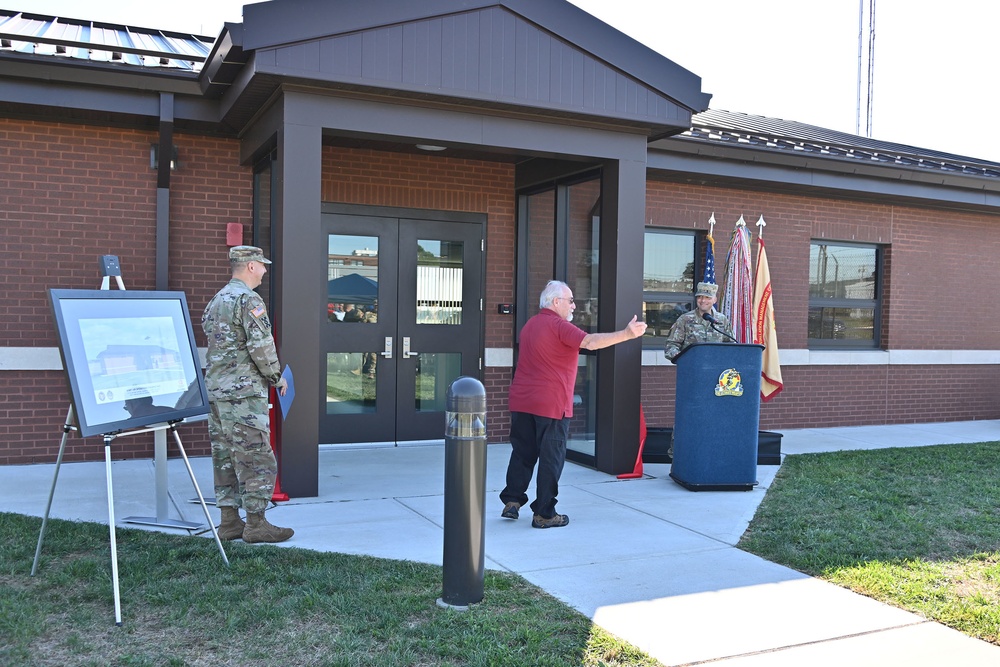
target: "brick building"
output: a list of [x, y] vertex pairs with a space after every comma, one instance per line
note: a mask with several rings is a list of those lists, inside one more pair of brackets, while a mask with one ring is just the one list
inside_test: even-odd
[[[1000, 164], [866, 139], [790, 122], [712, 110], [698, 77], [562, 0], [368, 1], [275, 0], [244, 7], [244, 21], [209, 37], [15, 12], [0, 12], [0, 209], [7, 318], [0, 343], [0, 381], [8, 398], [0, 411], [0, 465], [54, 460], [69, 399], [46, 289], [98, 287], [98, 256], [119, 255], [127, 289], [184, 291], [201, 347], [200, 312], [229, 275], [225, 248], [235, 240], [264, 247], [275, 263], [261, 291], [269, 303], [283, 361], [296, 370], [296, 409], [281, 426], [282, 487], [294, 496], [316, 495], [318, 445], [420, 442], [441, 437], [444, 390], [458, 374], [479, 377], [487, 388], [489, 441], [507, 439], [506, 391], [516, 358], [517, 336], [547, 279], [564, 279], [576, 292], [578, 325], [602, 332], [621, 327], [637, 312], [653, 325], [642, 345], [624, 345], [581, 356], [572, 456], [609, 473], [631, 470], [636, 452], [640, 401], [649, 424], [672, 424], [675, 369], [662, 356], [662, 337], [672, 318], [691, 306], [713, 212], [720, 275], [733, 223], [764, 216], [785, 390], [760, 410], [765, 429], [1000, 418], [997, 388], [989, 380], [1000, 361], [1000, 335], [982, 316], [996, 301], [987, 287], [1000, 281], [992, 250], [1000, 244]], [[375, 296], [337, 292], [329, 278], [357, 268], [378, 289]], [[344, 301], [378, 313], [375, 322], [349, 324], [332, 315]], [[190, 452], [208, 454], [206, 427], [196, 422], [180, 428]], [[98, 443], [70, 436], [66, 460], [100, 458]], [[116, 456], [149, 457], [151, 442], [132, 436], [118, 440]], [[359, 373], [366, 357], [378, 357], [374, 373]]]

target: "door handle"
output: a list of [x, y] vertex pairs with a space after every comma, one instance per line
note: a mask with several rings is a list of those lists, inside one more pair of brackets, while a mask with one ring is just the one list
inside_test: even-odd
[[381, 352], [379, 354], [387, 359], [392, 359], [392, 336], [387, 336], [384, 340], [384, 350]]
[[402, 337], [402, 344], [403, 350], [401, 356], [404, 359], [408, 359], [411, 357], [420, 355], [419, 353], [411, 350], [410, 347], [410, 337]]

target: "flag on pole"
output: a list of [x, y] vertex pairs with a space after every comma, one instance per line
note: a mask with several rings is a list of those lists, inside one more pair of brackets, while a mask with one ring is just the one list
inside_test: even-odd
[[772, 289], [764, 242], [758, 233], [758, 251], [754, 285], [753, 311], [754, 315], [754, 343], [764, 345], [761, 376], [761, 400], [765, 402], [770, 400], [783, 390], [783, 385], [780, 367], [772, 297]]
[[712, 229], [715, 223], [713, 214], [709, 233], [707, 237], [707, 243], [705, 265], [702, 282], [713, 284], [717, 283], [716, 282], [714, 252], [714, 241]]
[[750, 343], [753, 339], [753, 324], [751, 312], [753, 293], [750, 253], [750, 233], [741, 214], [732, 235], [731, 245], [726, 262], [726, 274], [724, 298], [720, 311], [730, 319], [735, 339], [741, 343]]

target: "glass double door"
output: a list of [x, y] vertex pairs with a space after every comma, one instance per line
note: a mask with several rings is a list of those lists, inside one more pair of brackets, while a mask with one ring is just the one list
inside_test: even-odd
[[482, 250], [483, 228], [482, 223], [327, 213], [323, 215], [323, 242], [327, 245], [326, 310], [321, 324], [320, 351], [325, 402], [320, 415], [320, 440], [324, 443], [404, 442], [444, 438], [447, 387], [459, 376], [479, 377], [482, 334]]

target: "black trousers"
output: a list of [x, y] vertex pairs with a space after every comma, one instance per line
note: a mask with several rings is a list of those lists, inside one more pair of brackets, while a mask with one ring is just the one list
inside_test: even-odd
[[538, 467], [536, 483], [536, 500], [530, 504], [533, 513], [548, 519], [555, 515], [555, 506], [557, 502], [558, 484], [565, 461], [568, 435], [569, 419], [553, 419], [520, 412], [512, 412], [510, 434], [512, 450], [506, 476], [506, 486], [499, 496], [504, 503], [515, 502], [522, 506], [528, 503], [527, 489], [530, 483], [536, 463]]

